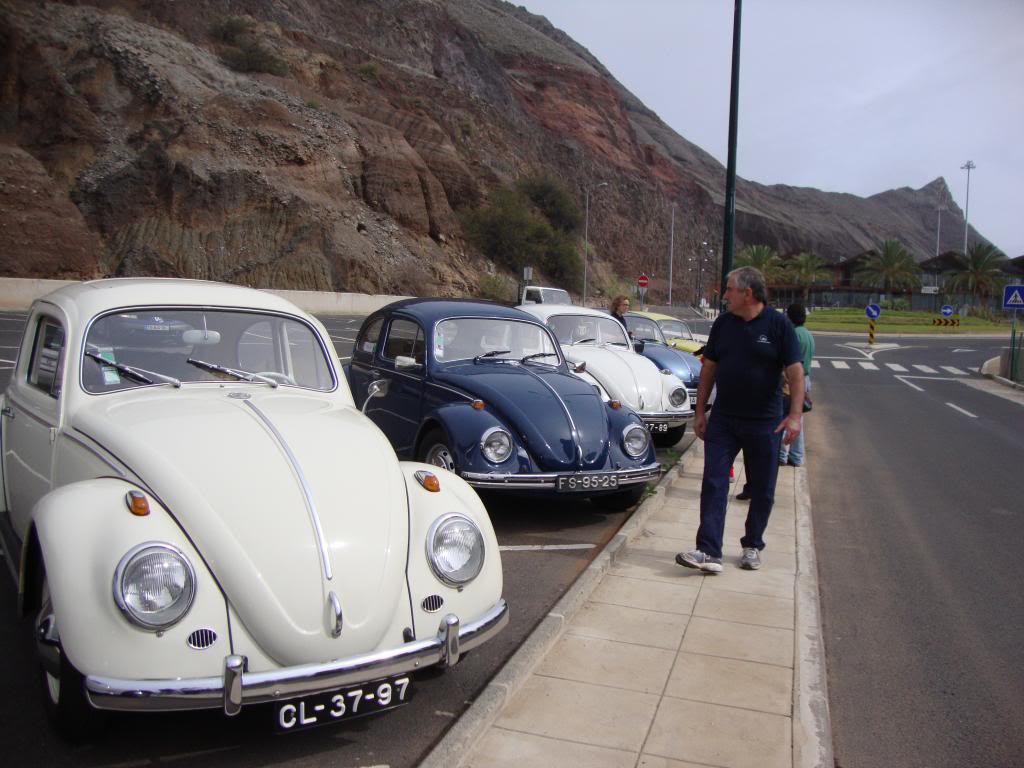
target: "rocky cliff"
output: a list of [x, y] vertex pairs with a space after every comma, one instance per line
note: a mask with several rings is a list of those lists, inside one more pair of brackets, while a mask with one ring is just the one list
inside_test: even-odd
[[[458, 214], [482, 203], [497, 186], [540, 171], [556, 176], [575, 194], [603, 180], [611, 183], [591, 197], [590, 234], [596, 288], [643, 269], [659, 273], [667, 255], [670, 205], [676, 203], [676, 258], [720, 240], [724, 169], [710, 156], [672, 131], [615, 80], [592, 55], [542, 18], [498, 0], [94, 0], [92, 4], [0, 1], [0, 275], [24, 277], [80, 277], [145, 274], [216, 279], [262, 287], [452, 295], [470, 291], [495, 267], [465, 244]], [[832, 261], [858, 253], [897, 236], [922, 260], [934, 252], [936, 204], [945, 204], [942, 250], [956, 248], [964, 221], [941, 178], [919, 190], [897, 189], [868, 198], [740, 181], [737, 194], [738, 243], [768, 243], [785, 254], [809, 249]]]

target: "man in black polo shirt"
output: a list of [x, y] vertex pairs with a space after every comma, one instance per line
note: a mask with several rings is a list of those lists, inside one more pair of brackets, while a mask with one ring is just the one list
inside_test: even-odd
[[[728, 309], [713, 324], [705, 350], [695, 409], [694, 434], [705, 441], [705, 458], [700, 507], [700, 522], [695, 549], [675, 556], [678, 564], [711, 573], [722, 572], [722, 548], [729, 483], [729, 470], [739, 451], [743, 451], [751, 499], [741, 544], [743, 551], [739, 566], [749, 569], [760, 568], [760, 550], [764, 548], [763, 536], [772, 508], [778, 469], [777, 458], [781, 441], [788, 445], [800, 431], [804, 391], [802, 357], [794, 328], [785, 315], [767, 306], [766, 286], [762, 272], [749, 266], [729, 272], [725, 297]], [[782, 375], [784, 370], [790, 387], [790, 410], [782, 414]], [[709, 419], [705, 419], [705, 405], [713, 385], [717, 386], [717, 396]]]

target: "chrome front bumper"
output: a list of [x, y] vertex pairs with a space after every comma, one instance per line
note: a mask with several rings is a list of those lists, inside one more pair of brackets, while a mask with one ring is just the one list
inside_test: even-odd
[[510, 489], [555, 489], [557, 485], [557, 478], [562, 475], [581, 474], [613, 474], [617, 476], [618, 486], [623, 486], [655, 480], [660, 477], [661, 465], [656, 462], [641, 468], [606, 472], [601, 471], [572, 473], [526, 473], [522, 474], [461, 472], [460, 475], [467, 483], [476, 488], [493, 489], [501, 488]]
[[435, 637], [406, 644], [394, 649], [318, 664], [309, 664], [262, 672], [245, 672], [245, 657], [236, 655], [225, 656], [223, 676], [187, 679], [130, 680], [94, 675], [85, 677], [86, 692], [93, 706], [100, 709], [130, 711], [161, 711], [222, 708], [226, 715], [236, 715], [243, 705], [286, 700], [427, 668], [435, 665], [454, 666], [462, 653], [490, 639], [506, 626], [509, 618], [507, 602], [502, 599], [479, 620], [463, 626], [454, 614], [445, 615]]
[[691, 420], [694, 414], [692, 410], [685, 412], [674, 411], [660, 412], [638, 412], [637, 414], [641, 419], [645, 425], [666, 423], [670, 428], [682, 425]]

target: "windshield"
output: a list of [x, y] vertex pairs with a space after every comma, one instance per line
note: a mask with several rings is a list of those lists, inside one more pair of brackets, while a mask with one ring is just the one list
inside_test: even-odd
[[572, 304], [571, 298], [567, 291], [561, 289], [545, 288], [540, 288], [543, 299], [543, 303], [560, 304]]
[[579, 314], [581, 315], [560, 315], [548, 317], [548, 323], [560, 344], [568, 345], [584, 343], [589, 344], [615, 344], [629, 347], [629, 341], [624, 329], [620, 323], [611, 317], [603, 317]]
[[650, 341], [666, 343], [663, 335], [657, 323], [652, 320], [646, 318], [626, 315], [625, 318], [628, 327], [635, 341]]
[[674, 339], [677, 338], [688, 339], [692, 339], [692, 334], [686, 323], [678, 320], [659, 320], [658, 324], [666, 337]]
[[435, 328], [433, 343], [433, 356], [440, 364], [457, 360], [474, 359], [486, 354], [490, 360], [516, 359], [521, 360], [527, 356], [545, 354], [532, 359], [539, 364], [559, 365], [561, 359], [549, 333], [542, 327], [529, 323], [515, 320], [491, 318], [456, 318], [439, 322]]
[[310, 326], [296, 319], [272, 314], [234, 310], [203, 310], [169, 309], [155, 307], [108, 314], [96, 319], [89, 328], [82, 360], [82, 384], [87, 392], [102, 393], [146, 385], [214, 381], [242, 381], [251, 376], [253, 381], [328, 391], [335, 385], [330, 365], [317, 335]]

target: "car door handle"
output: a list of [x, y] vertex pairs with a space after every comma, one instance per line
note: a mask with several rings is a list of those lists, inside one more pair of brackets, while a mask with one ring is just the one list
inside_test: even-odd
[[8, 406], [5, 406], [0, 413], [3, 416], [9, 418], [13, 420], [15, 417], [15, 413], [12, 407]]

